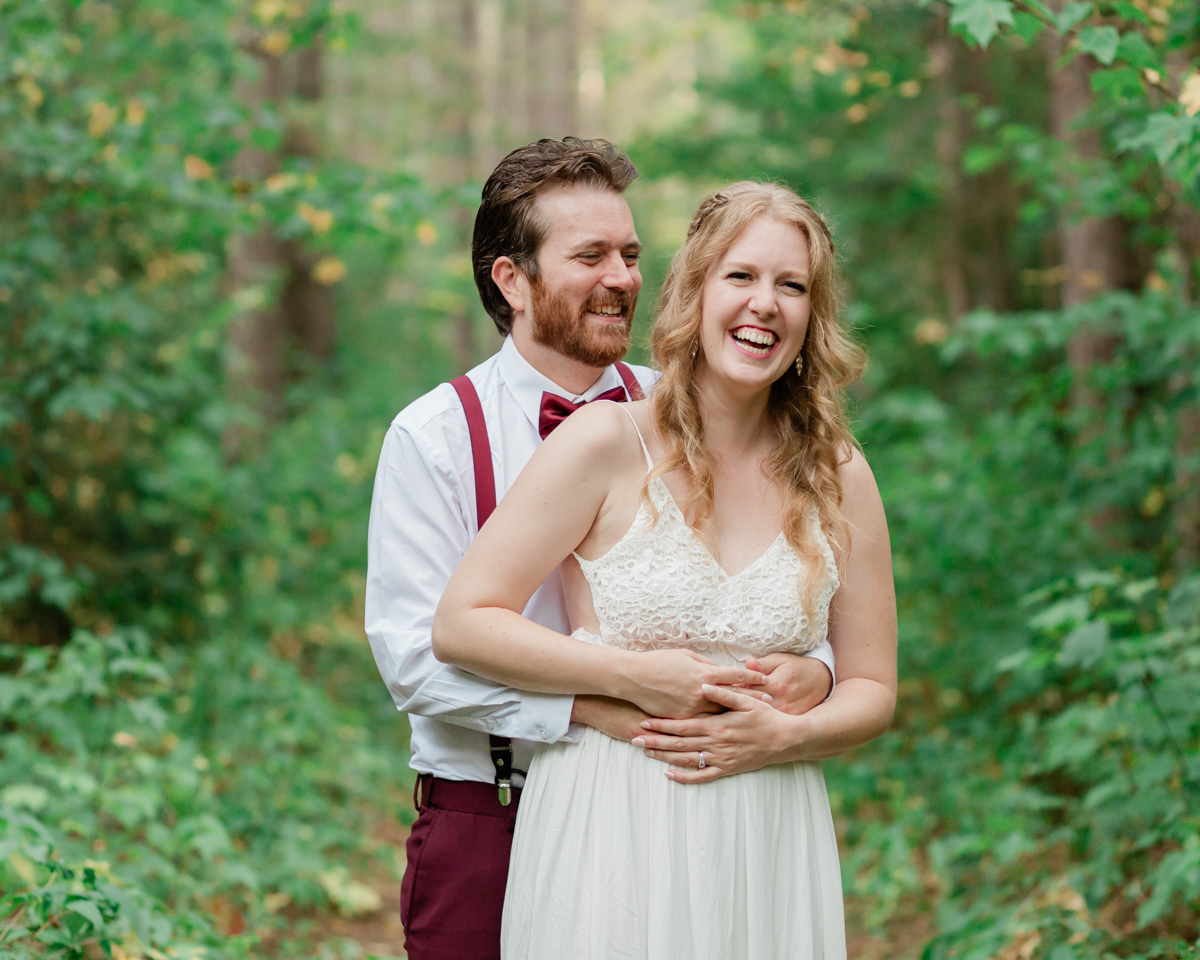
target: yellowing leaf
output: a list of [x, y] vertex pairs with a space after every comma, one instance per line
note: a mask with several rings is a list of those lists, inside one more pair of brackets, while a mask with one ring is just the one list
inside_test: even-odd
[[340, 259], [333, 257], [325, 257], [314, 266], [312, 273], [314, 279], [323, 285], [330, 286], [339, 282], [346, 276], [347, 267]]
[[270, 23], [284, 11], [285, 7], [283, 0], [261, 0], [254, 7], [255, 15], [264, 23]]
[[210, 164], [198, 156], [190, 155], [185, 158], [185, 172], [188, 177], [195, 180], [200, 180], [211, 179], [214, 175], [214, 171]]
[[268, 192], [273, 193], [278, 193], [296, 186], [299, 182], [299, 178], [294, 173], [277, 173], [267, 178], [264, 185]]
[[25, 76], [17, 84], [18, 89], [26, 99], [29, 105], [36, 108], [44, 101], [44, 95], [42, 90], [32, 78]]
[[372, 913], [379, 910], [382, 905], [382, 898], [376, 890], [351, 878], [347, 870], [343, 866], [319, 873], [319, 880], [326, 893], [341, 914], [345, 916], [354, 916]]
[[438, 233], [436, 227], [431, 223], [427, 221], [421, 221], [416, 228], [416, 236], [421, 245], [430, 246], [437, 242]]
[[277, 57], [287, 50], [291, 42], [291, 36], [289, 32], [285, 31], [272, 31], [264, 36], [259, 44], [260, 48], [269, 55]]
[[101, 101], [93, 105], [88, 125], [89, 133], [95, 137], [101, 137], [110, 129], [117, 120], [118, 114], [116, 109]]
[[308, 222], [314, 233], [321, 234], [326, 232], [332, 227], [334, 220], [334, 215], [329, 211], [314, 207], [306, 203], [301, 203], [298, 207], [298, 214]]
[[134, 99], [129, 102], [126, 111], [126, 123], [132, 126], [139, 126], [144, 122], [147, 111], [145, 106], [141, 101]]
[[1179, 103], [1184, 106], [1186, 115], [1190, 117], [1200, 112], [1200, 72], [1193, 72], [1188, 75], [1183, 84], [1179, 99]]

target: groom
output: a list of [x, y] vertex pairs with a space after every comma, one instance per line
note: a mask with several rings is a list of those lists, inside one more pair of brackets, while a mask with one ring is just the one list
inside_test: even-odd
[[[370, 515], [365, 620], [375, 660], [398, 708], [410, 715], [418, 817], [408, 842], [401, 911], [409, 960], [484, 960], [499, 957], [500, 922], [514, 822], [526, 768], [537, 743], [578, 739], [582, 724], [627, 741], [645, 733], [638, 725], [646, 716], [630, 704], [600, 697], [548, 695], [511, 689], [437, 662], [431, 651], [430, 628], [443, 588], [496, 500], [504, 495], [542, 440], [577, 406], [598, 399], [640, 399], [656, 378], [652, 371], [619, 362], [629, 347], [632, 318], [642, 282], [638, 265], [641, 248], [623, 192], [638, 174], [628, 157], [606, 141], [542, 140], [510, 153], [489, 176], [475, 222], [472, 251], [475, 280], [484, 306], [505, 339], [498, 353], [451, 384], [444, 384], [407, 406], [390, 425], [380, 456]], [[832, 654], [827, 644], [810, 658], [777, 655], [759, 662], [776, 707], [800, 714], [828, 696], [832, 681]], [[534, 593], [523, 615], [559, 633], [571, 633], [560, 578], [556, 572]]]

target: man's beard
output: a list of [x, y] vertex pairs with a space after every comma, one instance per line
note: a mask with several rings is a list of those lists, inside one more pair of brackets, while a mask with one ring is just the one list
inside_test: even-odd
[[[535, 342], [590, 367], [605, 367], [620, 359], [629, 350], [636, 297], [624, 291], [610, 291], [607, 296], [589, 297], [578, 314], [572, 314], [565, 297], [553, 294], [539, 278], [531, 282], [532, 302], [532, 337]], [[602, 323], [588, 320], [586, 313], [612, 307], [620, 308], [623, 320], [619, 323]]]

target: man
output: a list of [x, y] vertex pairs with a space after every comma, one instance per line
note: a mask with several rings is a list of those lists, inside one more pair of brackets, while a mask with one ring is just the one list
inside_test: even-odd
[[[419, 398], [398, 415], [384, 440], [372, 499], [365, 625], [380, 672], [399, 709], [410, 715], [419, 815], [408, 843], [401, 912], [410, 960], [480, 960], [499, 957], [500, 920], [521, 777], [537, 743], [578, 739], [579, 723], [628, 741], [642, 734], [643, 714], [630, 704], [598, 697], [545, 695], [507, 688], [437, 662], [431, 651], [430, 629], [441, 592], [495, 500], [507, 490], [544, 437], [578, 405], [598, 399], [638, 399], [655, 377], [649, 369], [619, 363], [629, 345], [632, 320], [642, 281], [637, 264], [641, 248], [623, 192], [638, 174], [627, 157], [606, 141], [544, 140], [512, 152], [486, 182], [475, 224], [472, 250], [475, 278], [483, 304], [506, 339], [497, 354], [462, 377]], [[759, 663], [776, 706], [799, 714], [824, 699], [832, 686], [832, 655], [826, 644], [812, 659], [777, 655]], [[561, 584], [557, 572], [536, 591], [523, 613], [549, 629], [570, 633]]]

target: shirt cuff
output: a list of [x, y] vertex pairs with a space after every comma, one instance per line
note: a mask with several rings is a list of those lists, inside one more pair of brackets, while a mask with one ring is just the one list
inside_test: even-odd
[[522, 691], [520, 712], [513, 718], [513, 731], [507, 734], [513, 738], [537, 742], [551, 743], [564, 739], [570, 739], [569, 734], [574, 698], [567, 695], [534, 693]]
[[830, 690], [825, 700], [826, 702], [831, 697], [836, 684], [835, 658], [831, 646], [827, 639], [817, 647], [805, 653], [804, 656], [819, 660], [829, 669], [831, 680]]

